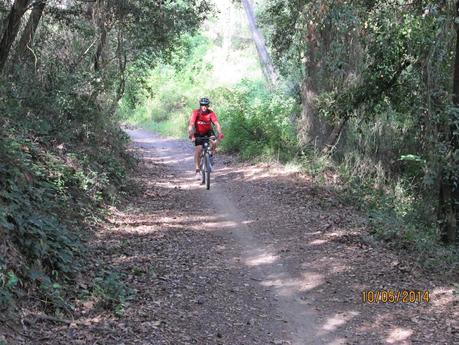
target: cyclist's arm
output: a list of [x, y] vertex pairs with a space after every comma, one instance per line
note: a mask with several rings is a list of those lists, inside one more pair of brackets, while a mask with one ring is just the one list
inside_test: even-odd
[[214, 124], [218, 132], [218, 133], [222, 133], [221, 125], [220, 124], [217, 120], [215, 123], [214, 121]]
[[196, 119], [197, 115], [196, 112], [193, 111], [189, 121], [188, 130], [188, 135], [190, 139], [193, 137], [194, 133]]
[[221, 126], [216, 115], [212, 112], [211, 116], [211, 120], [212, 122], [215, 126], [219, 134], [222, 134], [222, 131]]

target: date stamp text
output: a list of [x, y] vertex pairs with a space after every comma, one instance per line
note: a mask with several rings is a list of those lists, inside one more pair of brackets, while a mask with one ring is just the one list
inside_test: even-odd
[[430, 299], [430, 295], [429, 290], [394, 290], [391, 289], [387, 290], [362, 290], [361, 295], [362, 303], [367, 303], [371, 304], [380, 303], [429, 303]]

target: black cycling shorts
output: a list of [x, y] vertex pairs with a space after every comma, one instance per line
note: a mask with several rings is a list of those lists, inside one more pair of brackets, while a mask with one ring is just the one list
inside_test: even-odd
[[215, 134], [213, 130], [211, 130], [204, 134], [201, 134], [195, 133], [195, 146], [199, 146], [202, 145], [202, 140], [200, 140], [200, 138], [205, 137], [215, 136]]

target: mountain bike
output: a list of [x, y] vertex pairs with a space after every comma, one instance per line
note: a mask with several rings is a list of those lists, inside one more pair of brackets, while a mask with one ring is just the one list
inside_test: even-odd
[[205, 136], [206, 137], [200, 137], [195, 139], [200, 141], [197, 143], [202, 143], [202, 148], [200, 164], [200, 169], [202, 176], [201, 184], [205, 184], [208, 191], [210, 188], [210, 175], [212, 171], [212, 167], [213, 163], [210, 154], [210, 147], [209, 140], [214, 140], [217, 138], [214, 136], [209, 137]]

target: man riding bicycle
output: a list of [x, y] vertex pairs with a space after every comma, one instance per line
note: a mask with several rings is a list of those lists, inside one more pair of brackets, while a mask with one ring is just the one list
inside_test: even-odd
[[[220, 140], [224, 138], [221, 128], [216, 115], [209, 107], [210, 103], [209, 99], [204, 97], [199, 100], [200, 108], [193, 110], [189, 120], [188, 135], [191, 140], [195, 142], [195, 153], [194, 158], [196, 175], [199, 177], [200, 169], [200, 163], [202, 148], [202, 140], [199, 138], [215, 136], [213, 129], [212, 124], [216, 127], [218, 134], [217, 138]], [[210, 140], [211, 148], [211, 159], [213, 159], [217, 144], [216, 140]]]

